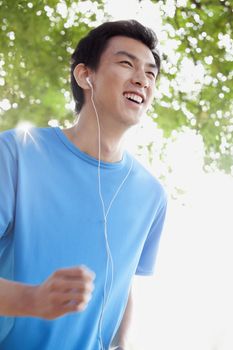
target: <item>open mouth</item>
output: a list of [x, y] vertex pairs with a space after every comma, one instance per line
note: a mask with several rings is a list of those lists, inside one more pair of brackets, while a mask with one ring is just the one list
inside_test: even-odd
[[140, 96], [136, 94], [132, 93], [124, 93], [124, 96], [129, 100], [137, 104], [142, 104], [144, 101], [144, 99]]

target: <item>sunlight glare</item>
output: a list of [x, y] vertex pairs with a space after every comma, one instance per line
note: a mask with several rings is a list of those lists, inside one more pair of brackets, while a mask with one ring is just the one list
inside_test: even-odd
[[23, 143], [26, 144], [27, 140], [30, 138], [33, 142], [35, 145], [36, 143], [35, 139], [32, 134], [32, 129], [34, 128], [34, 124], [28, 121], [22, 121], [18, 123], [16, 127], [16, 131], [18, 136], [23, 139]]

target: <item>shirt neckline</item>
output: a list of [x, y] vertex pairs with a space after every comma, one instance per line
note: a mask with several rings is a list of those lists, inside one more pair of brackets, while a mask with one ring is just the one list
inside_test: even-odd
[[[66, 147], [73, 153], [80, 158], [89, 163], [95, 166], [98, 166], [99, 160], [82, 151], [75, 145], [71, 142], [65, 134], [60, 127], [52, 127], [52, 128], [56, 133], [59, 138]], [[100, 161], [100, 166], [103, 168], [107, 168], [112, 169], [121, 168], [126, 164], [127, 160], [127, 153], [128, 152], [124, 151], [123, 156], [121, 160], [117, 162], [110, 162]]]

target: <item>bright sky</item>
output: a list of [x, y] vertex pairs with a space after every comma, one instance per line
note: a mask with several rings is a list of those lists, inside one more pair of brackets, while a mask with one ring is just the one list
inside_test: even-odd
[[[232, 250], [232, 236], [233, 230], [232, 219], [233, 193], [232, 178], [218, 173], [206, 175], [194, 166], [192, 176], [191, 169], [187, 172], [191, 162], [181, 164], [180, 159], [185, 159], [187, 143], [183, 143], [183, 150], [178, 146], [179, 151], [172, 161], [178, 160], [176, 169], [169, 182], [175, 181], [176, 175], [182, 176], [182, 168], [186, 193], [177, 200], [170, 199], [167, 219], [160, 246], [156, 274], [149, 283], [149, 287], [144, 287], [140, 277], [138, 278], [135, 293], [139, 297], [136, 306], [140, 311], [136, 318], [133, 332], [136, 343], [135, 350], [145, 349], [174, 350], [229, 350], [233, 348], [233, 341], [232, 337], [233, 305], [232, 297], [233, 293], [232, 272], [233, 261]], [[190, 157], [195, 156], [195, 152], [190, 152], [190, 147], [188, 150]]]

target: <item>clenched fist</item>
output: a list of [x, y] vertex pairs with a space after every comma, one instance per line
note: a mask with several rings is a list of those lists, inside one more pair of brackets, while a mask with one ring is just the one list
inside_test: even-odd
[[93, 280], [94, 280], [95, 274], [85, 267], [81, 265], [80, 267], [76, 267], [61, 269], [53, 273], [45, 282], [40, 285], [33, 287], [33, 312], [32, 316], [50, 320], [71, 312], [81, 311], [85, 309], [91, 298], [94, 287]]

